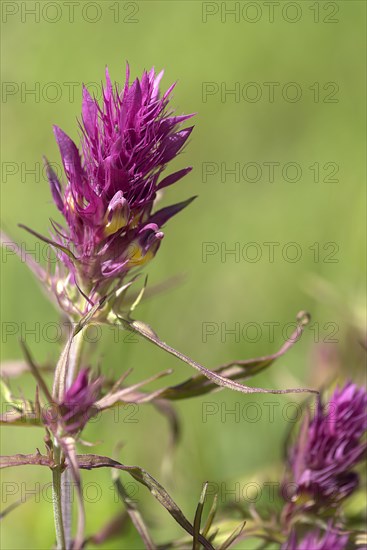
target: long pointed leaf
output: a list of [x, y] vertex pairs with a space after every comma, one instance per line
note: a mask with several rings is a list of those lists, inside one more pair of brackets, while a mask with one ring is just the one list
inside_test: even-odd
[[[147, 471], [137, 466], [126, 466], [110, 458], [97, 455], [78, 455], [77, 457], [79, 468], [84, 469], [91, 469], [105, 467], [115, 468], [125, 471], [129, 474], [137, 481], [148, 488], [151, 493], [170, 514], [182, 528], [193, 536], [193, 526], [184, 515], [180, 509], [167, 492]], [[199, 540], [206, 550], [214, 550], [213, 546], [200, 534]]]
[[29, 454], [25, 455], [23, 454], [19, 454], [7, 456], [0, 456], [0, 468], [4, 468], [11, 467], [28, 465], [43, 466], [49, 467], [51, 468], [55, 466], [54, 461], [47, 456], [43, 455], [39, 453]]
[[156, 547], [150, 535], [147, 527], [144, 522], [137, 505], [129, 496], [124, 487], [120, 479], [119, 475], [117, 471], [113, 470], [112, 476], [115, 487], [118, 494], [123, 501], [126, 507], [129, 516], [132, 522], [143, 541], [147, 550], [156, 550]]
[[165, 351], [179, 359], [204, 374], [204, 376], [212, 381], [219, 386], [225, 387], [243, 393], [285, 394], [290, 393], [312, 393], [319, 394], [316, 390], [305, 388], [293, 388], [282, 390], [276, 390], [245, 386], [222, 376], [206, 368], [194, 360], [183, 354], [159, 339], [159, 338], [149, 326], [140, 321], [131, 321], [118, 316], [118, 320], [120, 321], [123, 328], [130, 328]]

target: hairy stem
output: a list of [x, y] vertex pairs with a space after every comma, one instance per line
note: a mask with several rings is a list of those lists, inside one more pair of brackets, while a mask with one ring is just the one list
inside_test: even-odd
[[55, 441], [54, 446], [54, 459], [57, 465], [52, 469], [52, 477], [53, 499], [53, 505], [54, 517], [56, 536], [57, 550], [66, 550], [64, 527], [63, 518], [62, 506], [61, 491], [61, 467], [60, 462], [61, 456], [60, 449]]
[[[62, 475], [61, 484], [61, 499], [64, 524], [64, 530], [67, 549], [71, 548], [71, 528], [72, 512], [71, 514], [72, 501], [71, 488], [73, 487], [71, 474], [68, 468]], [[69, 352], [68, 367], [66, 373], [66, 377], [65, 392], [69, 389], [73, 382], [79, 370], [82, 356], [82, 351], [84, 338], [83, 337], [84, 333], [83, 330], [74, 336]]]
[[[71, 547], [71, 515], [72, 499], [70, 494], [72, 483], [70, 473], [67, 468], [63, 474], [60, 467], [56, 467], [53, 471], [52, 481], [53, 485], [54, 503], [54, 516], [58, 550], [69, 550]], [[83, 335], [83, 330], [68, 340], [62, 353], [56, 369], [53, 392], [53, 397], [58, 401], [63, 399], [66, 391], [70, 388], [79, 370], [82, 355]], [[56, 438], [54, 439], [55, 459], [56, 463], [60, 465], [61, 457], [61, 451]]]

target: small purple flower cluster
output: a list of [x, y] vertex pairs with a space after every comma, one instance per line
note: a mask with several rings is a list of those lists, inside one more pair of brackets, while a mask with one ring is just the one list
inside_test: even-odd
[[310, 496], [314, 506], [335, 506], [355, 490], [359, 482], [359, 475], [353, 470], [365, 455], [367, 448], [367, 442], [360, 440], [367, 428], [367, 395], [366, 390], [350, 382], [342, 388], [336, 388], [327, 406], [318, 399], [316, 414], [311, 418], [307, 415], [301, 428], [299, 438], [295, 446], [290, 449], [289, 460], [293, 479], [297, 486], [298, 494], [305, 494]]
[[284, 545], [283, 543], [281, 550], [345, 550], [348, 542], [348, 535], [340, 535], [336, 530], [335, 532], [330, 526], [322, 535], [319, 530], [312, 531], [308, 533], [302, 538], [298, 539], [295, 531], [293, 531], [291, 535]]
[[305, 529], [303, 521], [297, 523], [297, 518], [313, 517], [317, 515], [320, 520], [337, 514], [343, 501], [354, 493], [359, 485], [359, 476], [356, 470], [366, 455], [367, 445], [363, 437], [367, 429], [367, 394], [366, 389], [348, 381], [342, 388], [336, 388], [327, 404], [319, 397], [314, 417], [308, 410], [301, 426], [297, 441], [289, 448], [287, 478], [297, 487], [291, 503], [286, 504], [283, 514], [283, 522], [285, 531], [290, 524], [296, 524], [282, 550], [345, 550], [349, 540], [348, 530], [342, 523], [339, 529], [330, 521], [322, 536], [319, 530], [312, 530], [301, 536], [297, 533], [298, 525], [302, 534]]

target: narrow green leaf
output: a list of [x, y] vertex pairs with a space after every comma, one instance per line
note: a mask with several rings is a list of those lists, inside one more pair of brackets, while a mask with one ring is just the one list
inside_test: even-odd
[[211, 527], [216, 514], [218, 503], [218, 494], [215, 494], [211, 508], [208, 515], [202, 534], [206, 537], [208, 534]]
[[246, 523], [246, 521], [243, 522], [243, 523], [238, 526], [235, 530], [222, 544], [218, 549], [219, 550], [225, 550], [229, 549], [232, 544], [236, 542], [236, 541], [239, 537], [241, 535]]
[[206, 494], [208, 486], [208, 481], [204, 485], [199, 501], [196, 511], [194, 521], [193, 546], [193, 550], [200, 550], [200, 544], [199, 540], [202, 514], [204, 506]]

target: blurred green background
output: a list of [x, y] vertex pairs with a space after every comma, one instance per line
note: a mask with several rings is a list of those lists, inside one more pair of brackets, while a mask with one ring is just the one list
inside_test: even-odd
[[[50, 217], [58, 219], [40, 164], [42, 155], [59, 163], [58, 151], [52, 133], [52, 124], [58, 124], [77, 141], [78, 137], [76, 119], [80, 113], [81, 83], [102, 81], [106, 64], [113, 80], [123, 84], [126, 59], [130, 64], [133, 79], [152, 66], [165, 70], [163, 88], [178, 80], [172, 104], [178, 113], [196, 112], [194, 133], [183, 154], [174, 163], [174, 167], [194, 166], [192, 173], [165, 193], [164, 205], [198, 194], [195, 202], [166, 226], [164, 241], [154, 262], [148, 268], [150, 286], [178, 274], [186, 274], [185, 283], [141, 305], [136, 316], [152, 325], [161, 338], [210, 368], [233, 359], [253, 357], [273, 352], [284, 343], [283, 327], [302, 309], [312, 312], [312, 329], [307, 329], [300, 342], [265, 374], [249, 382], [258, 386], [280, 388], [317, 384], [322, 375], [315, 360], [316, 340], [333, 349], [340, 344], [330, 343], [330, 333], [342, 345], [348, 323], [358, 323], [363, 311], [365, 267], [364, 207], [365, 203], [365, 2], [316, 2], [301, 1], [293, 8], [281, 1], [270, 23], [267, 3], [227, 2], [227, 9], [242, 10], [233, 16], [225, 12], [226, 3], [190, 1], [158, 2], [76, 2], [73, 21], [64, 2], [2, 2], [2, 226], [16, 240], [32, 248], [34, 239], [16, 226], [21, 222], [46, 235]], [[290, 402], [300, 402], [296, 396], [249, 396], [225, 391], [177, 404], [183, 424], [182, 440], [174, 457], [174, 475], [166, 477], [160, 466], [168, 441], [167, 422], [148, 405], [137, 410], [132, 424], [125, 409], [117, 423], [109, 413], [85, 431], [84, 439], [102, 442], [92, 452], [109, 455], [117, 441], [124, 441], [121, 461], [142, 466], [163, 483], [191, 520], [204, 480], [234, 488], [235, 479], [250, 482], [261, 471], [281, 465], [283, 439], [290, 426], [283, 409]], [[11, 255], [3, 257], [1, 267], [2, 323], [16, 323], [18, 334], [2, 333], [2, 360], [21, 359], [18, 341], [22, 330], [39, 326], [41, 337], [27, 335], [27, 341], [37, 361], [56, 361], [61, 345], [44, 340], [41, 328], [59, 318], [26, 267]], [[193, 370], [145, 342], [123, 342], [123, 336], [104, 329], [102, 341], [92, 351], [88, 362], [116, 375], [133, 367], [131, 380], [138, 381], [165, 368], [174, 367], [173, 382], [192, 376]], [[54, 540], [51, 504], [41, 497], [36, 504], [31, 498], [3, 521], [1, 528], [1, 548], [50, 548]], [[122, 508], [114, 499], [109, 470], [84, 473], [84, 482], [100, 487], [87, 498], [87, 533], [93, 533]], [[48, 469], [20, 468], [4, 471], [2, 482], [17, 482], [17, 493], [11, 497], [3, 491], [2, 508], [51, 479]], [[142, 487], [136, 495], [159, 542], [183, 533]], [[29, 453], [43, 446], [41, 429], [2, 428], [2, 454]], [[216, 253], [203, 261], [203, 246], [209, 242], [231, 249], [255, 241], [262, 256], [255, 262]], [[259, 404], [262, 416], [256, 423], [224, 413], [251, 403]], [[231, 168], [253, 162], [262, 168], [258, 182], [249, 167], [248, 177], [225, 175], [222, 167]], [[132, 529], [120, 540], [103, 545], [107, 548], [142, 548]], [[295, 241], [303, 256], [294, 263], [282, 257], [283, 246]], [[33, 397], [34, 383], [27, 375], [11, 383], [15, 394], [20, 386], [26, 395]], [[315, 277], [329, 285], [335, 298], [328, 300], [314, 288]], [[298, 181], [291, 181], [293, 173], [282, 175], [283, 166], [292, 161], [302, 170]], [[210, 402], [220, 411], [203, 421], [203, 412]], [[267, 242], [278, 242], [273, 263], [269, 261]], [[203, 339], [204, 323], [214, 323], [216, 333]], [[36, 4], [40, 10], [39, 22], [24, 10]], [[276, 162], [274, 182], [269, 181], [266, 163]], [[276, 403], [274, 422], [270, 422], [265, 403]], [[288, 83], [295, 82], [303, 97], [292, 103], [294, 89]], [[245, 87], [251, 81], [260, 93], [258, 102], [251, 101], [255, 88]], [[276, 82], [274, 101], [269, 100], [269, 82]], [[223, 92], [236, 88], [245, 93], [238, 97]], [[278, 323], [271, 339], [266, 323]], [[236, 337], [224, 332], [235, 327], [242, 332]], [[257, 323], [256, 333], [246, 329], [247, 323]], [[237, 545], [252, 550], [255, 544], [250, 541]], [[348, 376], [354, 376], [355, 365], [347, 364]], [[217, 173], [203, 178], [208, 166]], [[202, 96], [210, 82], [212, 95]], [[317, 162], [320, 170], [319, 182], [314, 171]], [[24, 94], [33, 87], [41, 93]], [[318, 242], [320, 258], [313, 256]], [[335, 249], [334, 262], [326, 261]], [[327, 179], [337, 165], [332, 182]], [[25, 173], [36, 166], [36, 175]]]

